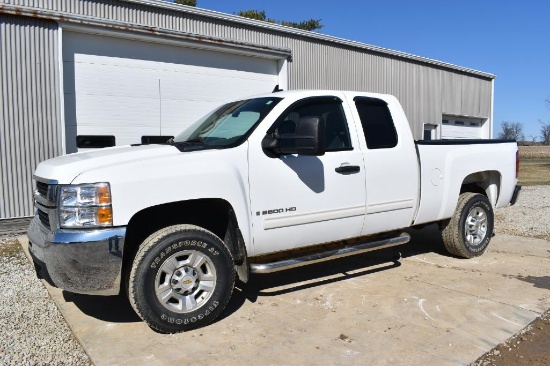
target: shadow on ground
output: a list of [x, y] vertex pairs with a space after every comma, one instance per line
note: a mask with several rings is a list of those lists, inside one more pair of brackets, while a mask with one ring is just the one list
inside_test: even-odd
[[63, 291], [63, 297], [66, 302], [71, 302], [81, 310], [85, 314], [104, 321], [116, 323], [122, 323], [139, 322], [141, 320], [133, 310], [125, 293], [117, 296], [97, 296], [76, 294], [65, 291]]
[[[432, 225], [421, 230], [407, 230], [412, 238], [411, 242], [405, 245], [384, 249], [353, 256], [269, 274], [253, 274], [247, 284], [238, 281], [230, 301], [223, 314], [217, 321], [225, 318], [238, 311], [247, 300], [253, 303], [263, 297], [270, 297], [293, 292], [337, 282], [382, 271], [388, 271], [400, 266], [399, 257], [406, 258], [412, 256], [431, 252], [447, 256], [446, 252], [441, 241], [441, 237], [436, 225]], [[125, 294], [114, 296], [96, 296], [75, 294], [64, 291], [63, 296], [65, 301], [73, 303], [85, 314], [103, 321], [118, 323], [125, 323], [141, 321], [132, 308]]]

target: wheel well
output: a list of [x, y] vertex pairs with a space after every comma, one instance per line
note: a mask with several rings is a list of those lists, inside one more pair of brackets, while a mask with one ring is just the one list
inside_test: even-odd
[[470, 174], [463, 181], [460, 191], [460, 193], [470, 192], [483, 194], [487, 197], [493, 206], [495, 206], [498, 198], [500, 188], [501, 174], [497, 171], [484, 171]]
[[226, 201], [222, 199], [200, 199], [168, 203], [147, 208], [135, 214], [128, 223], [123, 254], [123, 273], [124, 279], [121, 283], [126, 283], [131, 265], [140, 245], [148, 236], [161, 229], [170, 226], [180, 224], [188, 224], [195, 225], [210, 231], [223, 240], [229, 248], [236, 262], [242, 260], [241, 255], [245, 253], [244, 244], [243, 240], [235, 236], [240, 234], [236, 218], [232, 206]]

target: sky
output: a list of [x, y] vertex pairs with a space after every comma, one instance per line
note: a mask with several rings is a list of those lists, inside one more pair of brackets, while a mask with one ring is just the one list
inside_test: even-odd
[[247, 0], [197, 0], [197, 7], [233, 14], [240, 10], [264, 10], [269, 18], [299, 21], [313, 18], [320, 19], [324, 26], [319, 33], [338, 37], [413, 54], [497, 75], [495, 83], [494, 126], [497, 134], [503, 121], [522, 122], [525, 137], [540, 136], [540, 120], [550, 123], [550, 111], [545, 104], [545, 99], [550, 98], [550, 0], [525, 0], [521, 1], [501, 0], [463, 0], [459, 1], [439, 0], [341, 0], [337, 1], [317, 0], [279, 0], [275, 1]]

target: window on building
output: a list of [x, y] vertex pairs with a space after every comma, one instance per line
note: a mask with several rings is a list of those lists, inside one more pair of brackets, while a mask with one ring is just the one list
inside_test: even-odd
[[438, 126], [434, 124], [424, 124], [423, 139], [424, 140], [434, 140], [438, 138]]
[[398, 137], [392, 117], [386, 102], [380, 99], [365, 97], [356, 97], [354, 100], [360, 117], [368, 149], [392, 148], [396, 146], [398, 141]]
[[100, 148], [111, 147], [116, 145], [116, 141], [115, 136], [109, 135], [78, 135], [76, 138], [77, 144], [77, 148]]

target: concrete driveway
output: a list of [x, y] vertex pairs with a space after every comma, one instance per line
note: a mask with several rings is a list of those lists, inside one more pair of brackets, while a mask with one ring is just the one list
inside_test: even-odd
[[[444, 253], [437, 229], [430, 227], [420, 231], [410, 231], [414, 239], [407, 245], [339, 260], [268, 275], [255, 275], [249, 285], [237, 288], [223, 318], [205, 328], [181, 334], [161, 335], [148, 328], [134, 313], [124, 297], [96, 297], [71, 294], [45, 285], [74, 333], [96, 365], [130, 364], [135, 365], [193, 364], [218, 365], [232, 364], [247, 365], [269, 364], [398, 365], [432, 364], [445, 365], [468, 364], [520, 330], [550, 307], [550, 241], [504, 235], [494, 237], [487, 252], [480, 258], [468, 260], [453, 258]], [[404, 257], [398, 262], [392, 262], [391, 257], [399, 250]], [[21, 237], [20, 241], [26, 252], [27, 240]]]

